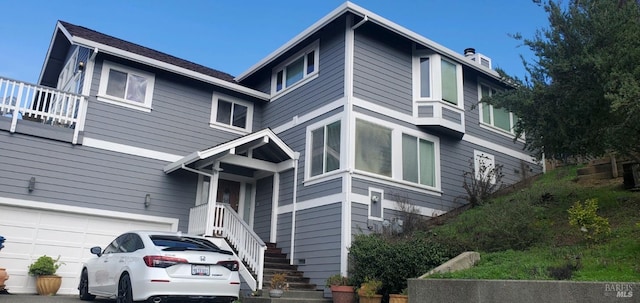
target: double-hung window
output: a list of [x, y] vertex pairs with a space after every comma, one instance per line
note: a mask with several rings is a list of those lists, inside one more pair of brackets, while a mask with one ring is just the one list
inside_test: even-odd
[[275, 95], [285, 91], [297, 85], [312, 79], [318, 72], [319, 50], [319, 43], [316, 41], [302, 51], [297, 53], [284, 63], [278, 66], [273, 70], [272, 81], [272, 94]]
[[[496, 107], [492, 105], [484, 103], [480, 103], [480, 122], [484, 124], [512, 134], [515, 133], [513, 129], [518, 118], [513, 113], [509, 112], [503, 108]], [[486, 84], [480, 83], [479, 86], [479, 94], [480, 100], [485, 97], [489, 97], [496, 93], [496, 90]]]
[[212, 102], [212, 110], [210, 124], [211, 126], [242, 134], [246, 133], [251, 131], [253, 115], [253, 104], [249, 102], [228, 96], [214, 94]]
[[462, 66], [447, 58], [437, 54], [416, 51], [413, 61], [413, 85], [414, 99], [417, 101], [441, 101], [457, 107], [463, 107], [463, 91]]
[[435, 186], [435, 148], [433, 142], [420, 138], [406, 134], [402, 134], [402, 156], [403, 180], [433, 187]]
[[323, 174], [340, 168], [340, 158], [341, 122], [339, 119], [338, 121], [313, 129], [310, 134], [311, 135], [310, 164], [311, 167], [310, 172], [311, 177]]
[[153, 74], [107, 61], [103, 62], [100, 82], [98, 92], [98, 100], [127, 107], [150, 112], [155, 79]]
[[358, 171], [377, 175], [409, 184], [415, 184], [435, 188], [439, 188], [438, 181], [439, 158], [438, 154], [439, 144], [437, 138], [418, 132], [383, 122], [379, 124], [363, 119], [356, 119], [355, 142], [355, 169]]

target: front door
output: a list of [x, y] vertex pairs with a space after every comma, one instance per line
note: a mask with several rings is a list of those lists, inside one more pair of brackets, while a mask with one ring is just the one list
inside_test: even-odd
[[239, 182], [220, 179], [218, 181], [217, 197], [215, 201], [230, 204], [233, 209], [238, 213], [240, 201], [240, 193], [241, 183]]

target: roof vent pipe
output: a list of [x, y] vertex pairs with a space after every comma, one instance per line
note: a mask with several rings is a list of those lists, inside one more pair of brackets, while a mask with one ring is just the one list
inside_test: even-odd
[[476, 53], [475, 49], [473, 48], [466, 48], [464, 51], [465, 58], [466, 57], [473, 57]]

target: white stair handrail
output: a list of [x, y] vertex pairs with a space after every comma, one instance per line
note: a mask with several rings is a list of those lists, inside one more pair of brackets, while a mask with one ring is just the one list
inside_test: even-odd
[[222, 234], [238, 253], [239, 258], [247, 264], [252, 271], [256, 274], [257, 280], [257, 289], [262, 289], [263, 281], [264, 259], [264, 255], [267, 248], [265, 243], [261, 239], [253, 230], [237, 213], [229, 204], [223, 203], [216, 203], [214, 222], [214, 232], [218, 234]]

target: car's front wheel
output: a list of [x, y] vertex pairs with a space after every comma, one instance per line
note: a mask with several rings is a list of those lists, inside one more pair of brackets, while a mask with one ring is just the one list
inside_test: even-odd
[[117, 303], [133, 303], [132, 289], [131, 282], [130, 278], [128, 274], [123, 274], [120, 279], [118, 285]]
[[95, 299], [95, 295], [90, 294], [89, 292], [88, 285], [89, 287], [88, 278], [88, 274], [86, 269], [84, 269], [81, 274], [80, 281], [78, 289], [79, 289], [79, 294], [80, 300], [86, 301], [90, 301], [94, 299]]

